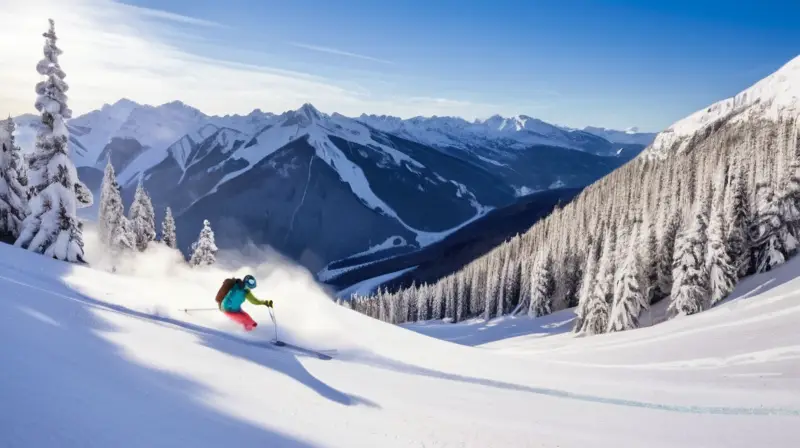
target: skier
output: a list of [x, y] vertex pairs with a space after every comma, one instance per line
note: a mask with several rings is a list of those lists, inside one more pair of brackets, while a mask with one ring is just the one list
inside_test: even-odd
[[225, 280], [217, 294], [216, 298], [220, 310], [232, 320], [242, 325], [246, 331], [252, 331], [257, 325], [250, 315], [241, 309], [241, 306], [245, 300], [255, 305], [263, 305], [272, 308], [273, 304], [272, 300], [259, 300], [252, 294], [251, 290], [257, 286], [256, 279], [251, 275], [246, 275], [244, 279], [234, 278], [229, 278]]

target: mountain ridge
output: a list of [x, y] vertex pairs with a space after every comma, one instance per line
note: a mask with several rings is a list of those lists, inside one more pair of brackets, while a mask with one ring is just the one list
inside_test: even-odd
[[677, 121], [656, 136], [651, 145], [643, 152], [643, 156], [653, 158], [663, 158], [672, 151], [681, 152], [688, 147], [691, 137], [718, 124], [729, 120], [742, 121], [759, 118], [775, 121], [780, 118], [800, 113], [800, 54], [783, 65], [779, 69], [733, 96], [716, 102]]
[[[180, 227], [188, 230], [179, 233], [180, 248], [189, 245], [203, 219], [210, 218], [222, 248], [249, 244], [242, 235], [254, 235], [252, 243], [276, 245], [292, 257], [313, 260], [306, 265], [316, 271], [329, 263], [369, 249], [386, 239], [399, 238], [403, 250], [416, 250], [435, 242], [498, 207], [507, 206], [523, 195], [559, 187], [582, 187], [633, 158], [645, 145], [618, 144], [582, 131], [567, 131], [527, 116], [508, 118], [494, 116], [478, 124], [455, 118], [407, 120], [409, 129], [426, 129], [440, 123], [438, 135], [448, 143], [383, 129], [368, 120], [324, 113], [309, 103], [279, 114], [255, 110], [246, 115], [209, 116], [179, 101], [148, 107], [124, 99], [70, 120], [72, 157], [82, 176], [96, 184], [108, 159], [114, 166], [127, 203], [140, 180], [150, 190], [158, 219], [169, 205]], [[27, 124], [16, 129], [29, 137], [19, 141], [23, 147], [33, 145], [37, 121], [25, 119]], [[362, 226], [348, 228], [343, 212], [362, 217]], [[344, 201], [340, 211], [325, 204], [332, 196]], [[340, 241], [341, 247], [324, 240]]]

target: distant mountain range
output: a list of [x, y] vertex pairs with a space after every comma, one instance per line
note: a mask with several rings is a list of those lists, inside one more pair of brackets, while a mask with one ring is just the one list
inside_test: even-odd
[[[642, 152], [652, 135], [592, 128], [577, 130], [555, 126], [527, 116], [499, 117], [471, 121], [449, 117], [412, 118], [366, 115], [355, 118], [323, 113], [310, 104], [277, 115], [256, 110], [247, 115], [210, 116], [178, 101], [157, 106], [141, 105], [125, 99], [70, 120], [71, 154], [82, 180], [96, 192], [109, 157], [116, 170], [126, 203], [131, 201], [135, 187], [140, 180], [151, 194], [159, 220], [166, 206], [171, 206], [177, 219], [179, 247], [185, 251], [196, 237], [204, 219], [210, 219], [221, 249], [240, 248], [247, 244], [270, 245], [316, 272], [333, 262], [366, 252], [409, 253], [431, 244], [496, 208], [512, 205], [519, 197], [547, 189], [586, 186]], [[26, 150], [32, 149], [39, 117], [28, 115], [16, 118], [18, 143]]]

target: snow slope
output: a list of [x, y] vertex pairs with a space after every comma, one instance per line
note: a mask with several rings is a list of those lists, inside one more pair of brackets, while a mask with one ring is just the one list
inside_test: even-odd
[[[449, 343], [371, 319], [333, 304], [306, 274], [280, 263], [246, 269], [259, 277], [258, 296], [274, 298], [281, 339], [315, 348], [337, 350], [329, 362], [260, 345], [274, 333], [265, 308], [247, 307], [261, 324], [252, 334], [243, 335], [217, 311], [180, 312], [179, 306], [213, 307], [213, 291], [228, 272], [191, 270], [178, 265], [167, 250], [155, 248], [112, 273], [57, 262], [4, 245], [0, 247], [0, 335], [6, 343], [0, 345], [0, 446], [119, 447], [160, 446], [437, 447], [582, 447], [586, 446], [675, 447], [791, 447], [800, 445], [800, 395], [797, 322], [800, 282], [794, 279], [765, 293], [738, 300], [708, 313], [644, 330], [566, 341], [548, 348], [545, 337], [533, 357], [524, 343], [511, 353]], [[794, 277], [798, 264], [780, 268]], [[87, 254], [100, 254], [87, 238]], [[94, 258], [93, 265], [104, 266], [105, 260]]]
[[722, 120], [729, 119], [744, 121], [758, 118], [775, 120], [782, 116], [792, 116], [800, 113], [800, 56], [797, 56], [772, 74], [731, 98], [717, 102], [684, 118], [657, 135], [652, 145], [643, 153], [652, 156], [661, 156], [676, 144], [680, 153], [688, 143], [688, 138], [709, 126]]

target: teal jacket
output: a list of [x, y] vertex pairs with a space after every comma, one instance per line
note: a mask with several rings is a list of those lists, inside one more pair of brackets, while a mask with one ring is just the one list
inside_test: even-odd
[[263, 305], [267, 304], [267, 301], [262, 301], [256, 298], [248, 288], [241, 282], [237, 282], [232, 287], [220, 303], [220, 310], [228, 312], [241, 312], [241, 306], [244, 302], [246, 300], [251, 303], [257, 305]]

